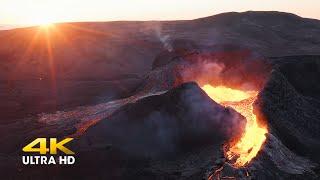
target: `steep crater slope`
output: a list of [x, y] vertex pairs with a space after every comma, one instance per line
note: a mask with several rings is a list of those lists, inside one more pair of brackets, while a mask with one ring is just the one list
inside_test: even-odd
[[294, 57], [273, 58], [274, 68], [267, 83], [261, 92], [259, 98], [258, 103], [261, 111], [267, 119], [273, 130], [287, 147], [301, 155], [309, 157], [312, 160], [319, 163], [320, 137], [319, 131], [320, 125], [320, 100], [319, 96], [320, 68], [319, 64], [320, 60], [320, 56], [298, 56]]

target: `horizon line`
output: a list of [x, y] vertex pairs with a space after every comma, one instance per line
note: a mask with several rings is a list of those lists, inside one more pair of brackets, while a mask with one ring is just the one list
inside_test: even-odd
[[[199, 18], [185, 19], [174, 19], [168, 20], [164, 19], [160, 19], [140, 20], [127, 20], [123, 19], [115, 20], [89, 20], [69, 21], [60, 21], [50, 23], [52, 24], [60, 24], [79, 23], [99, 23], [126, 22], [164, 22], [183, 21], [190, 21], [200, 19], [207, 18], [219, 15], [231, 13], [235, 13], [242, 14], [240, 13], [259, 12], [272, 12], [288, 14], [294, 15], [301, 18], [307, 19], [316, 20], [320, 21], [320, 19], [307, 17], [304, 17], [300, 15], [291, 12], [279, 11], [267, 11], [269, 10], [264, 11], [258, 10], [259, 11], [252, 10], [249, 10], [245, 11], [231, 11], [219, 13], [207, 16], [197, 17]], [[0, 24], [0, 30], [10, 30], [15, 29], [22, 28], [37, 27], [42, 25], [40, 24]]]

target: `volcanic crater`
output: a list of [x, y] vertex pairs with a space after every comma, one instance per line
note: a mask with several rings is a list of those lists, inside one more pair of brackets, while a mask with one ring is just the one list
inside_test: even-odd
[[[311, 130], [316, 128], [307, 124], [299, 124], [299, 118], [309, 118], [314, 121], [319, 116], [319, 112], [314, 105], [319, 105], [317, 101], [302, 95], [297, 90], [300, 85], [286, 79], [286, 74], [291, 73], [288, 69], [294, 69], [300, 67], [301, 63], [296, 61], [278, 62], [277, 59], [268, 60], [247, 49], [226, 45], [221, 45], [220, 50], [213, 50], [209, 47], [177, 47], [171, 52], [162, 52], [154, 63], [152, 71], [145, 76], [143, 81], [131, 96], [126, 98], [92, 106], [75, 108], [75, 110], [50, 114], [42, 114], [38, 117], [39, 122], [52, 126], [40, 129], [35, 135], [42, 134], [46, 137], [54, 135], [75, 137], [72, 148], [77, 150], [78, 161], [75, 167], [66, 169], [58, 167], [54, 170], [47, 168], [39, 167], [32, 169], [21, 167], [21, 172], [15, 176], [28, 173], [44, 177], [40, 170], [46, 169], [47, 173], [53, 176], [66, 178], [87, 176], [120, 179], [134, 177], [141, 179], [159, 179], [159, 177], [178, 179], [254, 179], [287, 178], [294, 177], [300, 179], [317, 177], [317, 163], [314, 159], [320, 158], [316, 152], [318, 147], [316, 130], [305, 133], [305, 129]], [[304, 67], [318, 63], [310, 59]], [[308, 109], [301, 114], [297, 114], [301, 106]], [[174, 56], [163, 56], [164, 53], [175, 54]], [[296, 121], [289, 121], [288, 117], [296, 118]], [[300, 147], [293, 148], [298, 142]], [[61, 122], [70, 121], [67, 125]], [[307, 156], [300, 155], [307, 152]], [[13, 164], [14, 160], [7, 160]], [[283, 132], [284, 125], [287, 131]], [[306, 75], [310, 72], [303, 71]], [[70, 129], [69, 134], [65, 130]], [[107, 174], [105, 168], [109, 169]]]

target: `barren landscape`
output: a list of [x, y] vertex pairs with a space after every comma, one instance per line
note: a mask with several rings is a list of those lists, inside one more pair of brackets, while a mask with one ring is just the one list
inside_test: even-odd
[[[0, 176], [15, 179], [198, 179], [319, 179], [320, 120], [320, 21], [280, 12], [261, 12], [249, 11], [242, 13], [226, 13], [194, 20], [174, 21], [133, 21], [66, 23], [56, 24], [49, 28], [31, 27], [0, 31], [0, 170]], [[30, 167], [21, 165], [21, 147], [38, 137], [74, 137], [71, 148], [76, 151], [77, 163], [73, 167], [47, 166]], [[225, 92], [219, 95], [219, 90]], [[226, 92], [231, 92], [227, 98]]]

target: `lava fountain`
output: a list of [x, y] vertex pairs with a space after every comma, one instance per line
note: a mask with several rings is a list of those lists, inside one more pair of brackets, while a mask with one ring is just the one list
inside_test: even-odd
[[226, 149], [225, 154], [226, 158], [236, 167], [242, 167], [248, 164], [257, 154], [266, 140], [266, 135], [268, 132], [267, 126], [262, 124], [258, 120], [256, 116], [253, 112], [253, 104], [259, 92], [255, 91], [245, 91], [234, 89], [229, 88], [224, 86], [220, 86], [214, 87], [208, 84], [201, 87], [208, 95], [212, 99], [223, 106], [232, 108], [245, 117], [247, 121], [245, 131], [242, 135], [240, 139], [234, 142], [230, 142]]

